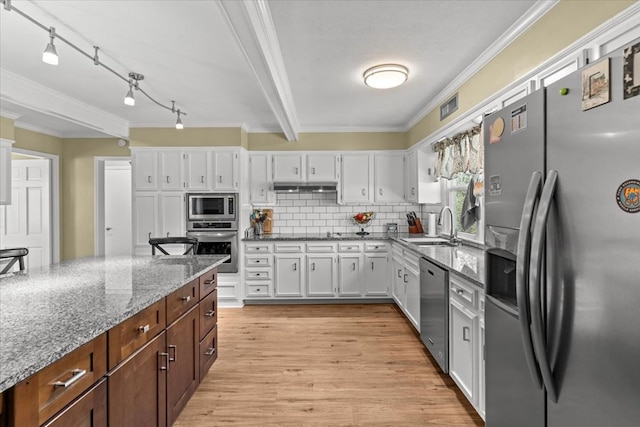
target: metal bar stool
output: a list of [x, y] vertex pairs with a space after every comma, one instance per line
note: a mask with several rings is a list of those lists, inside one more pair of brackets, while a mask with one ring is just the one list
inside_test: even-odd
[[159, 238], [150, 238], [149, 243], [152, 249], [152, 255], [156, 255], [156, 249], [160, 251], [161, 253], [166, 255], [170, 255], [161, 245], [178, 244], [182, 244], [186, 245], [186, 251], [182, 254], [185, 255], [191, 253], [195, 255], [197, 252], [198, 242], [197, 238], [187, 237], [161, 237]]
[[13, 266], [17, 261], [19, 264], [19, 271], [25, 271], [24, 258], [29, 252], [27, 248], [12, 248], [10, 249], [0, 249], [0, 260], [9, 259], [11, 260], [5, 265], [0, 274], [4, 274], [9, 273]]

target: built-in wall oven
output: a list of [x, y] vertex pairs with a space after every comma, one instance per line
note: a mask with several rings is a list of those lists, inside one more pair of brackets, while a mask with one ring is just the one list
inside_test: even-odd
[[200, 255], [211, 255], [215, 254], [230, 255], [230, 259], [218, 266], [218, 273], [238, 273], [238, 245], [237, 198], [237, 193], [189, 193], [187, 197], [186, 229], [188, 237], [194, 237], [198, 239], [198, 248], [196, 253]]

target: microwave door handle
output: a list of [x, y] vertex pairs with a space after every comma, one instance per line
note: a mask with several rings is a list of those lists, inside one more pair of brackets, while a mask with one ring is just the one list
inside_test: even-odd
[[533, 215], [539, 198], [542, 185], [542, 172], [536, 171], [532, 174], [523, 206], [517, 245], [516, 260], [516, 293], [518, 312], [523, 348], [526, 362], [528, 366], [532, 380], [537, 389], [542, 389], [542, 384], [541, 373], [536, 360], [530, 326], [530, 318], [531, 306], [527, 289], [527, 282], [529, 270], [531, 239], [531, 227], [533, 220]]
[[548, 174], [544, 186], [535, 220], [531, 249], [531, 259], [529, 279], [530, 285], [529, 289], [531, 306], [531, 322], [534, 350], [538, 360], [542, 377], [547, 393], [548, 398], [552, 403], [557, 403], [558, 397], [555, 382], [548, 358], [542, 315], [541, 293], [542, 289], [541, 268], [545, 243], [545, 232], [547, 227], [548, 215], [552, 204], [557, 182], [557, 171], [551, 170]]

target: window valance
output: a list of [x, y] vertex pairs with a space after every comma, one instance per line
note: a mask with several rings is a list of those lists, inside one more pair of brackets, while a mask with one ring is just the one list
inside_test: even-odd
[[460, 133], [450, 138], [446, 138], [434, 144], [434, 149], [437, 153], [436, 176], [450, 179], [457, 173], [470, 173], [475, 174], [483, 170], [484, 160], [483, 145], [481, 129], [480, 125]]

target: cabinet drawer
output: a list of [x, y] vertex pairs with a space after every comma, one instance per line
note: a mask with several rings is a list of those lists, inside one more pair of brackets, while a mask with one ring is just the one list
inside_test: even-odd
[[331, 253], [335, 252], [335, 245], [331, 243], [315, 243], [311, 244], [307, 244], [306, 249], [307, 247], [307, 252], [312, 253]]
[[271, 296], [271, 289], [272, 285], [271, 281], [267, 281], [260, 283], [247, 283], [247, 296], [267, 297]]
[[339, 243], [338, 246], [338, 251], [341, 252], [362, 252], [362, 245], [358, 243]]
[[387, 248], [386, 244], [378, 242], [379, 243], [365, 243], [365, 251], [368, 252], [387, 252]]
[[217, 341], [218, 343], [217, 334], [217, 326], [214, 327], [199, 344], [200, 360], [199, 377], [201, 382], [210, 368], [217, 358], [218, 356]]
[[46, 423], [43, 427], [63, 427], [85, 425], [89, 425], [93, 427], [107, 427], [107, 389], [106, 378], [102, 380], [52, 419]]
[[246, 253], [250, 254], [259, 253], [270, 253], [271, 251], [271, 247], [270, 245], [265, 243], [257, 244], [251, 243], [253, 244], [246, 244], [245, 249], [246, 249]]
[[217, 287], [217, 279], [218, 277], [217, 272], [217, 268], [213, 268], [215, 269], [210, 270], [199, 277], [199, 290], [200, 298], [203, 298], [211, 292]]
[[165, 299], [161, 300], [109, 330], [108, 335], [109, 346], [108, 353], [108, 365], [110, 370], [166, 328], [166, 311]]
[[246, 256], [245, 259], [245, 264], [247, 267], [266, 266], [270, 266], [271, 264], [271, 256]]
[[200, 302], [199, 311], [200, 321], [199, 319], [200, 334], [199, 339], [203, 339], [208, 332], [216, 325], [217, 319], [218, 296], [217, 289]]
[[166, 317], [168, 326], [198, 303], [199, 299], [199, 288], [200, 286], [197, 278], [166, 297], [166, 307], [167, 313]]
[[462, 279], [452, 274], [450, 276], [450, 294], [452, 298], [460, 302], [473, 309], [477, 309], [477, 293], [475, 287]]
[[13, 410], [8, 412], [14, 415], [10, 425], [21, 426], [38, 426], [45, 422], [88, 389], [93, 384], [106, 374], [107, 370], [106, 355], [107, 357], [106, 334], [103, 334], [68, 354], [42, 370], [16, 385], [13, 389]]
[[271, 269], [247, 269], [246, 272], [246, 279], [251, 280], [270, 280], [271, 278]]
[[301, 242], [302, 243], [297, 243], [293, 244], [289, 243], [285, 244], [275, 244], [274, 247], [276, 253], [304, 253], [305, 249], [305, 245]]

